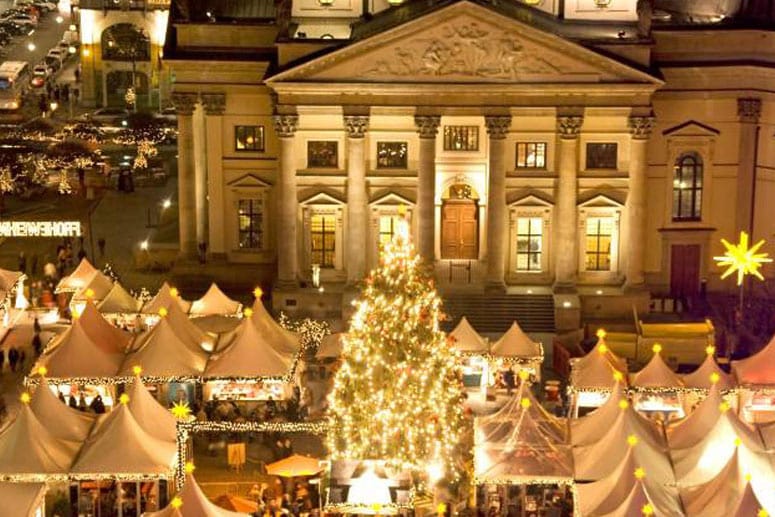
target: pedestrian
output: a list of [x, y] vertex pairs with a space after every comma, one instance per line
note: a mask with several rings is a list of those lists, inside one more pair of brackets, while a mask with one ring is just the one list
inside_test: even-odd
[[22, 273], [26, 275], [27, 271], [27, 260], [24, 251], [19, 252], [18, 263], [18, 270], [22, 272]]
[[79, 63], [74, 71], [74, 75], [75, 79], [76, 82], [80, 82], [81, 75], [82, 71], [82, 65]]
[[18, 362], [19, 358], [19, 352], [13, 345], [8, 352], [8, 358], [10, 367], [12, 372], [16, 372], [16, 366]]
[[42, 329], [39, 320], [37, 316], [35, 316], [33, 324], [33, 330], [35, 334], [39, 334], [40, 333]]
[[99, 237], [98, 240], [98, 246], [100, 254], [100, 258], [104, 257], [105, 253], [106, 243], [106, 239], [103, 237]]
[[[46, 97], [51, 98], [53, 91], [53, 86], [51, 81], [47, 81], [45, 85], [46, 95]], [[42, 93], [41, 96], [42, 98]]]
[[69, 407], [73, 408], [74, 409], [78, 409], [78, 405], [77, 400], [74, 394], [71, 393], [68, 403]]
[[78, 101], [80, 92], [78, 88], [74, 88], [72, 92], [73, 97], [76, 104]]
[[63, 102], [67, 102], [69, 101], [70, 93], [70, 88], [68, 84], [65, 84], [62, 89], [62, 98]]
[[36, 356], [40, 355], [42, 351], [42, 341], [39, 333], [35, 333], [32, 339], [32, 347]]
[[88, 406], [87, 405], [84, 393], [82, 392], [81, 392], [79, 397], [78, 404], [78, 410], [83, 411], [81, 412], [86, 412]]
[[57, 84], [54, 89], [53, 93], [53, 97], [55, 102], [59, 102], [60, 101], [61, 93], [61, 87]]
[[89, 407], [94, 413], [99, 414], [105, 414], [106, 410], [104, 403], [101, 397], [101, 395], [97, 395], [92, 401]]
[[48, 110], [48, 103], [45, 95], [44, 94], [40, 94], [38, 102], [38, 107], [42, 118], [45, 118], [46, 114]]
[[37, 253], [33, 253], [31, 260], [30, 273], [31, 276], [33, 277], [37, 276], [37, 271], [38, 263], [39, 259]]
[[67, 401], [66, 400], [63, 392], [58, 390], [58, 398], [63, 404], [67, 405]]

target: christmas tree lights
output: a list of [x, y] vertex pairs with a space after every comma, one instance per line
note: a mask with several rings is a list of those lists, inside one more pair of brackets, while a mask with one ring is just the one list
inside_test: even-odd
[[343, 364], [335, 376], [333, 389], [329, 397], [329, 423], [328, 446], [332, 459], [382, 460], [397, 468], [421, 471], [426, 479], [430, 477], [425, 471], [430, 465], [434, 466], [434, 478], [459, 479], [454, 463], [464, 424], [462, 385], [458, 375], [455, 352], [445, 333], [438, 328], [442, 317], [441, 303], [429, 274], [423, 268], [409, 241], [406, 223], [402, 222], [396, 236], [382, 250], [379, 266], [367, 277], [362, 295], [354, 304], [356, 309], [348, 331], [343, 338]]

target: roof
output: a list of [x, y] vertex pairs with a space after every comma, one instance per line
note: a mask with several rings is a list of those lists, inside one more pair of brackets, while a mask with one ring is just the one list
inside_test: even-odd
[[212, 283], [206, 293], [199, 299], [192, 302], [189, 313], [192, 316], [227, 315], [234, 315], [240, 312], [241, 303], [231, 299], [223, 293], [215, 283]]
[[144, 430], [132, 414], [127, 404], [120, 404], [117, 408], [102, 417], [98, 425], [84, 445], [72, 468], [72, 472], [83, 477], [98, 474], [128, 474], [142, 476], [158, 476], [165, 477], [171, 473], [176, 453], [176, 443], [159, 440]]
[[172, 413], [163, 407], [153, 396], [147, 389], [139, 378], [135, 377], [134, 381], [126, 391], [129, 397], [129, 409], [137, 421], [139, 425], [151, 435], [158, 439], [165, 441], [175, 442], [176, 438], [176, 420]]
[[98, 271], [86, 258], [83, 258], [74, 271], [69, 275], [62, 278], [57, 285], [56, 290], [58, 292], [73, 292], [85, 287], [92, 278], [93, 274]]
[[0, 482], [0, 500], [3, 501], [3, 511], [10, 515], [21, 517], [37, 517], [36, 511], [43, 505], [46, 492], [46, 487], [45, 483], [32, 483]]
[[727, 391], [735, 388], [734, 380], [732, 376], [721, 369], [717, 363], [713, 355], [709, 354], [700, 366], [691, 373], [683, 375], [682, 379], [684, 384], [687, 388], [710, 389], [714, 383], [711, 379], [717, 375], [718, 379], [715, 383], [721, 391]]
[[260, 332], [272, 345], [276, 350], [283, 354], [290, 355], [295, 355], [301, 350], [300, 336], [284, 328], [272, 318], [259, 298], [254, 303], [252, 308], [253, 312], [250, 317]]
[[676, 388], [682, 388], [684, 385], [680, 377], [668, 367], [658, 351], [641, 371], [630, 375], [630, 385], [636, 388], [641, 387]]
[[766, 346], [759, 352], [745, 359], [736, 361], [732, 361], [732, 371], [739, 384], [768, 385], [775, 385], [775, 336], [773, 336]]
[[59, 400], [45, 378], [41, 378], [40, 382], [30, 400], [30, 407], [37, 418], [47, 422], [57, 423], [48, 427], [52, 435], [58, 439], [77, 442], [81, 442], [86, 439], [95, 421], [94, 413], [83, 412], [70, 407]]
[[571, 386], [575, 389], [600, 389], [610, 387], [614, 381], [616, 372], [622, 373], [622, 380], [625, 380], [626, 366], [624, 370], [621, 370], [616, 367], [616, 363], [613, 362], [606, 356], [611, 353], [605, 348], [596, 347], [586, 355], [572, 362], [572, 367], [570, 380]]
[[23, 275], [23, 273], [19, 271], [13, 271], [2, 269], [0, 269], [0, 291], [10, 292], [15, 286], [18, 281]]
[[205, 369], [205, 377], [284, 377], [290, 374], [294, 362], [294, 356], [282, 353], [275, 348], [272, 341], [272, 335], [266, 333], [266, 327], [259, 327], [251, 317], [246, 317], [234, 332], [229, 334], [229, 339], [224, 347], [219, 347], [219, 351], [211, 357]]
[[669, 426], [666, 431], [667, 439], [671, 448], [687, 448], [695, 445], [704, 438], [708, 430], [713, 428], [721, 414], [720, 407], [723, 401], [721, 396], [717, 387], [712, 387], [709, 391], [707, 396], [700, 403], [686, 418]]
[[455, 328], [448, 334], [453, 340], [453, 347], [462, 353], [485, 354], [488, 352], [488, 343], [486, 339], [482, 338], [468, 321], [464, 315]]
[[112, 280], [100, 271], [94, 271], [86, 280], [84, 286], [77, 290], [72, 299], [74, 301], [81, 301], [89, 299], [100, 301], [106, 297], [113, 287], [113, 283]]
[[99, 343], [107, 352], [124, 352], [132, 338], [131, 334], [115, 327], [99, 312], [93, 303], [87, 302], [81, 312], [77, 319], [78, 319], [86, 332], [91, 338]]
[[139, 311], [141, 302], [135, 298], [128, 292], [117, 282], [116, 282], [108, 293], [97, 305], [97, 309], [103, 314], [135, 313]]
[[217, 22], [223, 23], [230, 22], [243, 22], [253, 20], [260, 20], [273, 19], [276, 15], [276, 9], [274, 0], [173, 0], [171, 7], [171, 20], [178, 23], [185, 22], [210, 22], [206, 13], [211, 13], [213, 19]]
[[201, 374], [207, 361], [208, 354], [201, 348], [200, 341], [194, 341], [188, 338], [184, 332], [180, 332], [168, 315], [161, 318], [157, 324], [138, 338], [138, 346], [134, 347], [132, 352], [128, 354], [119, 371], [119, 375], [132, 375], [135, 366], [140, 366], [144, 375], [151, 376], [195, 376]]
[[491, 347], [490, 351], [492, 355], [502, 357], [543, 358], [543, 350], [541, 344], [533, 341], [523, 332], [515, 320], [511, 326]]
[[196, 482], [192, 474], [187, 474], [185, 480], [184, 487], [177, 496], [181, 503], [180, 508], [176, 508], [171, 504], [157, 512], [144, 513], [143, 517], [236, 517], [240, 516], [244, 517], [249, 514], [233, 512], [221, 508], [209, 501]]
[[178, 295], [174, 296], [168, 283], [164, 282], [155, 296], [142, 307], [141, 312], [145, 314], [158, 314], [160, 309], [164, 308], [167, 309], [172, 305], [173, 301], [176, 301], [181, 310], [186, 314], [190, 310], [191, 302], [185, 300]]
[[533, 396], [527, 383], [522, 382], [515, 395], [495, 414], [476, 418], [474, 422], [475, 441], [474, 448], [474, 473], [477, 483], [498, 484], [529, 481], [539, 479], [551, 481], [565, 481], [573, 479], [573, 465], [570, 447], [567, 441], [565, 422], [549, 414]]

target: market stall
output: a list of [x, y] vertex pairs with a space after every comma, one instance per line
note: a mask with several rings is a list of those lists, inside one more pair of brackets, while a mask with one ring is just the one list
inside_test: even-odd
[[137, 316], [140, 309], [141, 303], [138, 299], [134, 298], [122, 285], [116, 282], [108, 293], [102, 300], [97, 303], [97, 309], [102, 314], [114, 325], [139, 331], [136, 327], [139, 321]]
[[248, 514], [229, 511], [222, 508], [209, 501], [196, 482], [192, 473], [188, 473], [185, 478], [185, 483], [182, 490], [170, 501], [170, 504], [160, 511], [142, 513], [143, 517], [247, 517]]
[[43, 517], [46, 515], [45, 508], [45, 496], [47, 489], [45, 483], [28, 483], [0, 482], [0, 501], [2, 501], [3, 511], [5, 515], [16, 517]]
[[195, 341], [178, 327], [174, 326], [174, 321], [165, 316], [153, 327], [137, 338], [131, 353], [127, 354], [126, 358], [118, 372], [118, 376], [131, 376], [134, 372], [136, 365], [142, 368], [143, 375], [158, 377], [188, 377], [200, 375], [204, 370], [209, 354], [201, 347], [201, 341]]
[[260, 297], [257, 297], [251, 309], [250, 317], [257, 328], [266, 341], [270, 343], [274, 349], [284, 355], [292, 357], [296, 356], [301, 350], [301, 336], [285, 328], [275, 321], [267, 311], [262, 302]]
[[73, 313], [80, 313], [85, 305], [87, 301], [97, 304], [106, 298], [114, 286], [112, 280], [100, 271], [95, 270], [85, 281], [84, 286], [76, 291], [73, 295], [70, 301], [70, 308]]
[[[686, 390], [684, 398], [684, 403], [688, 413], [691, 413], [705, 397], [713, 385], [716, 385], [718, 390], [723, 394], [731, 393], [736, 391], [736, 384], [733, 376], [729, 374], [720, 368], [714, 356], [715, 351], [715, 347], [710, 346], [706, 348], [706, 358], [698, 368], [692, 372], [682, 376], [682, 380]], [[737, 396], [730, 396], [725, 398], [733, 407], [736, 411], [738, 403]]]
[[683, 418], [686, 414], [684, 407], [684, 399], [685, 387], [682, 380], [663, 360], [661, 354], [662, 349], [660, 344], [654, 344], [652, 348], [653, 356], [643, 369], [630, 375], [630, 387], [632, 392], [633, 404], [638, 411], [652, 418], [660, 419], [665, 422], [670, 420]]
[[480, 388], [485, 390], [490, 383], [490, 374], [488, 360], [489, 344], [487, 339], [478, 334], [464, 315], [455, 327], [448, 335], [452, 347], [459, 352], [464, 384], [467, 388]]
[[75, 269], [71, 274], [64, 277], [57, 284], [55, 292], [72, 293], [76, 292], [86, 287], [90, 281], [94, 278], [95, 273], [100, 272], [85, 258], [83, 258]]
[[573, 418], [583, 416], [604, 404], [611, 394], [610, 389], [614, 381], [620, 382], [622, 386], [626, 386], [627, 372], [627, 365], [625, 361], [614, 354], [607, 346], [604, 332], [598, 332], [598, 342], [594, 349], [581, 358], [570, 360], [571, 369], [568, 390], [570, 398], [570, 413]]
[[141, 307], [141, 313], [145, 315], [150, 324], [154, 324], [159, 312], [162, 308], [167, 309], [175, 302], [185, 315], [190, 311], [191, 302], [184, 300], [179, 294], [178, 290], [169, 286], [168, 282], [164, 282], [155, 296]]
[[235, 316], [239, 315], [242, 307], [241, 303], [231, 299], [223, 293], [215, 283], [212, 283], [206, 293], [200, 298], [192, 302], [190, 308], [189, 315], [193, 317], [198, 317], [218, 315], [227, 316]]
[[732, 362], [732, 372], [735, 377], [740, 388], [739, 394], [740, 414], [746, 422], [753, 423], [775, 422], [775, 335], [762, 350], [748, 358]]
[[128, 407], [131, 413], [142, 427], [152, 436], [160, 440], [171, 442], [175, 442], [176, 438], [176, 419], [171, 412], [161, 405], [142, 382], [139, 377], [135, 377], [135, 380], [129, 386], [127, 390], [127, 394], [129, 398]]
[[77, 410], [64, 404], [54, 393], [58, 391], [58, 387], [49, 385], [45, 377], [41, 377], [30, 401], [30, 407], [35, 416], [42, 421], [55, 423], [56, 424], [47, 426], [52, 435], [61, 440], [75, 442], [81, 442], [86, 439], [95, 422], [96, 414]]
[[513, 366], [517, 366], [519, 370], [527, 370], [536, 382], [540, 382], [541, 376], [541, 368], [543, 361], [544, 353], [542, 344], [534, 341], [523, 332], [515, 320], [511, 326], [490, 348], [490, 356], [493, 364], [491, 366], [495, 372], [501, 372]]

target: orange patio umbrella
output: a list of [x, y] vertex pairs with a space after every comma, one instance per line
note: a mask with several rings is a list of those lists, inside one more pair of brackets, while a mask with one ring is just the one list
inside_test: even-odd
[[257, 510], [257, 503], [246, 498], [229, 494], [223, 494], [214, 500], [215, 504], [224, 509], [236, 512], [247, 513], [255, 513]]
[[268, 474], [283, 477], [289, 477], [312, 476], [318, 474], [322, 469], [319, 459], [297, 454], [291, 456], [270, 464], [266, 466]]

